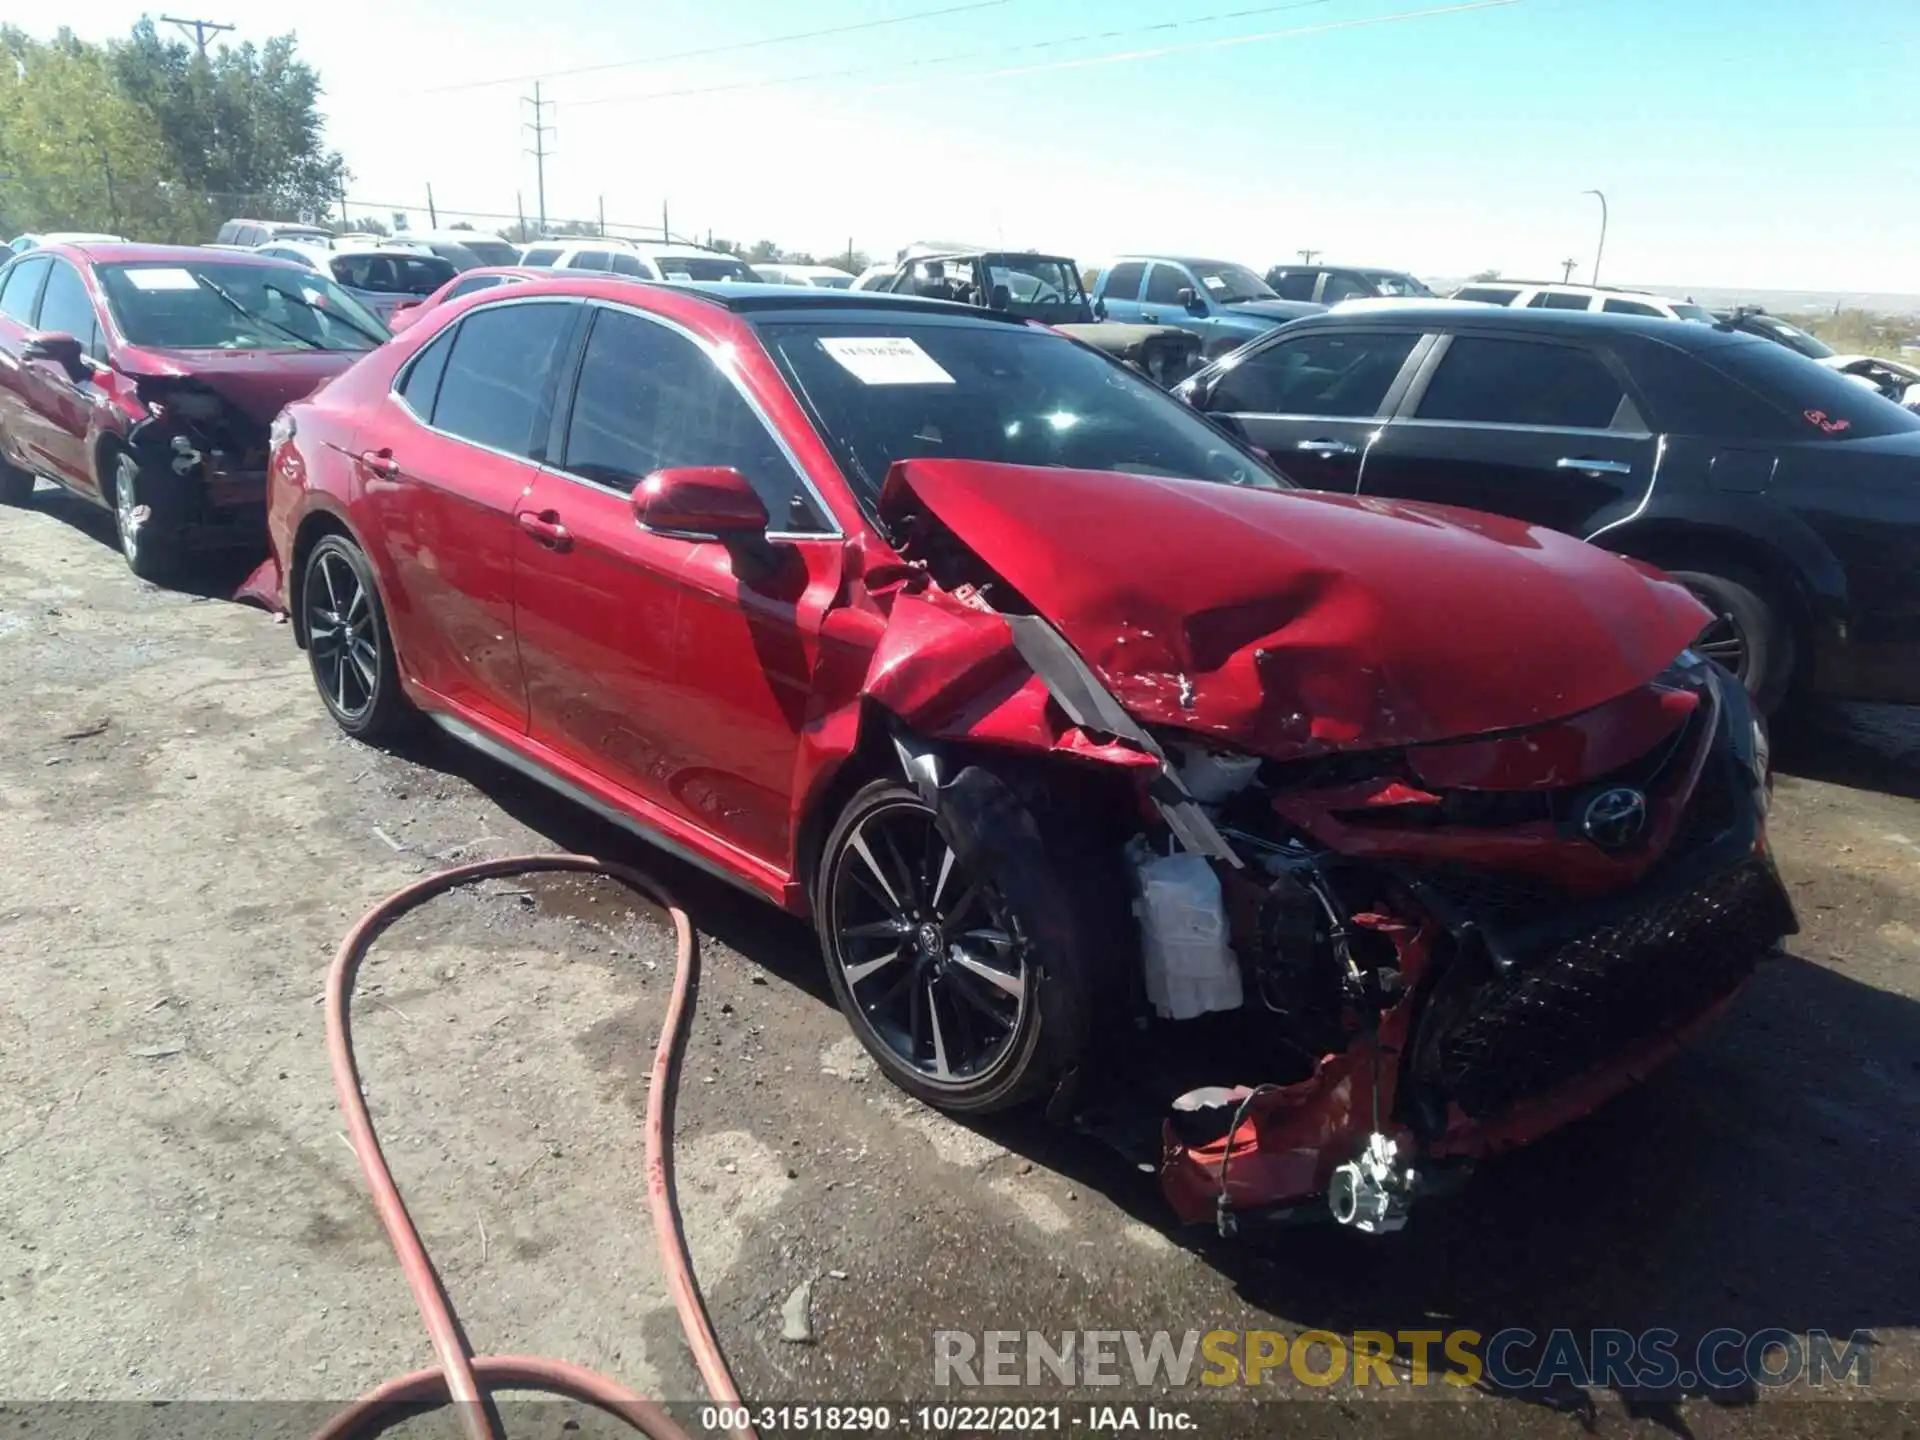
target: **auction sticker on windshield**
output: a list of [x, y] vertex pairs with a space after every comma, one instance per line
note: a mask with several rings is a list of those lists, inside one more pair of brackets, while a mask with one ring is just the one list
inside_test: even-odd
[[955, 379], [909, 337], [833, 337], [821, 339], [819, 343], [828, 355], [865, 385], [953, 384]]
[[125, 271], [128, 281], [137, 288], [147, 291], [177, 291], [198, 289], [198, 283], [188, 270], [181, 268], [132, 268]]

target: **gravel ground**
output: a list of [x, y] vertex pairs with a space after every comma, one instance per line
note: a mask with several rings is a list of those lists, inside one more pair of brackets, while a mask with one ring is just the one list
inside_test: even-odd
[[[1784, 734], [1774, 836], [1805, 930], [1697, 1048], [1595, 1117], [1494, 1167], [1385, 1243], [1318, 1229], [1237, 1247], [1172, 1230], [1153, 1183], [1099, 1144], [1022, 1122], [956, 1125], [881, 1082], [833, 1010], [807, 929], [690, 872], [489, 763], [436, 740], [393, 755], [346, 742], [323, 715], [286, 628], [221, 598], [239, 574], [211, 573], [204, 596], [158, 590], [128, 575], [94, 511], [43, 488], [30, 508], [0, 512], [0, 1426], [44, 1434], [308, 1434], [336, 1402], [431, 1359], [416, 1314], [367, 1202], [335, 1111], [317, 1002], [330, 952], [356, 916], [399, 883], [454, 862], [527, 850], [582, 849], [640, 864], [680, 891], [703, 934], [705, 969], [678, 1116], [680, 1195], [699, 1273], [745, 1395], [780, 1400], [892, 1402], [957, 1398], [931, 1383], [935, 1329], [1405, 1330], [1588, 1327], [1874, 1332], [1871, 1398], [1465, 1395], [1443, 1405], [1271, 1376], [1264, 1405], [1122, 1390], [1066, 1392], [1064, 1429], [1107, 1434], [1089, 1402], [1184, 1406], [1201, 1434], [1916, 1434], [1920, 1076], [1920, 714], [1849, 706]], [[651, 1251], [640, 1151], [646, 1072], [672, 969], [671, 935], [649, 908], [602, 881], [497, 882], [436, 901], [384, 937], [360, 984], [355, 1035], [384, 1144], [477, 1350], [565, 1356], [665, 1398], [700, 1395]], [[516, 1435], [583, 1424], [564, 1406], [516, 1412]], [[783, 1341], [781, 1310], [805, 1283], [811, 1344]], [[452, 1434], [444, 1415], [402, 1429]]]

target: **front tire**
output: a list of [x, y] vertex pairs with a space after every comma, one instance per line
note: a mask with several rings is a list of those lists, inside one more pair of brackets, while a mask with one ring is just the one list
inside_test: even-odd
[[303, 566], [299, 600], [309, 662], [317, 690], [330, 715], [344, 732], [364, 742], [377, 743], [396, 738], [407, 730], [416, 714], [401, 685], [396, 654], [370, 565], [361, 549], [343, 535], [326, 535], [313, 546]]
[[112, 451], [111, 492], [117, 537], [128, 567], [137, 577], [155, 584], [165, 584], [178, 573], [184, 556], [184, 542], [178, 512], [178, 497], [165, 481], [158, 483], [146, 473], [130, 450]]
[[1031, 814], [991, 775], [977, 768], [961, 772], [952, 787], [968, 833], [957, 835], [916, 790], [888, 779], [873, 780], [853, 796], [826, 841], [814, 886], [816, 922], [836, 999], [853, 1030], [889, 1079], [927, 1104], [955, 1113], [984, 1113], [1011, 1108], [1038, 1096], [1077, 1063], [1085, 1046], [1087, 1002], [1082, 935], [1074, 904], [1050, 862]]
[[1779, 606], [1771, 601], [1760, 581], [1741, 570], [1724, 566], [1719, 572], [1672, 570], [1669, 575], [1695, 595], [1716, 617], [1694, 642], [1694, 650], [1720, 663], [1744, 683], [1761, 714], [1771, 714], [1784, 699], [1792, 682], [1796, 662], [1794, 635]]

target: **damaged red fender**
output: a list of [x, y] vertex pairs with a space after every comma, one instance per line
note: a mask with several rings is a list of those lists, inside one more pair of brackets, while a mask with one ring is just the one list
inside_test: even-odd
[[912, 459], [895, 465], [882, 499], [883, 513], [921, 505], [1061, 631], [1122, 705], [1144, 722], [1177, 726], [1282, 759], [1334, 749], [1419, 745], [1541, 724], [1593, 708], [1645, 683], [1672, 662], [1711, 617], [1686, 591], [1570, 537], [1503, 518], [1452, 509], [1298, 491], [1265, 491], [1156, 476]]

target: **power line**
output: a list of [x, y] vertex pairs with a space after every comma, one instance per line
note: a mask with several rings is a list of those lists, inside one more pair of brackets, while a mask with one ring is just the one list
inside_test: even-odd
[[871, 30], [1004, 6], [1013, 0], [970, 0], [966, 3], [801, 32], [795, 32], [646, 57], [545, 71], [539, 73], [431, 87], [417, 93], [436, 94], [483, 88], [671, 62]]
[[1091, 43], [1323, 6], [1335, 0], [1285, 0], [1281, 3], [1160, 22], [1149, 25], [1094, 32], [1008, 46], [998, 46], [938, 56], [899, 60], [828, 71], [820, 71], [768, 80], [730, 82], [688, 89], [592, 99], [571, 103], [581, 106], [639, 102], [772, 87], [821, 80], [853, 78], [981, 59], [991, 59], [1074, 44]]

